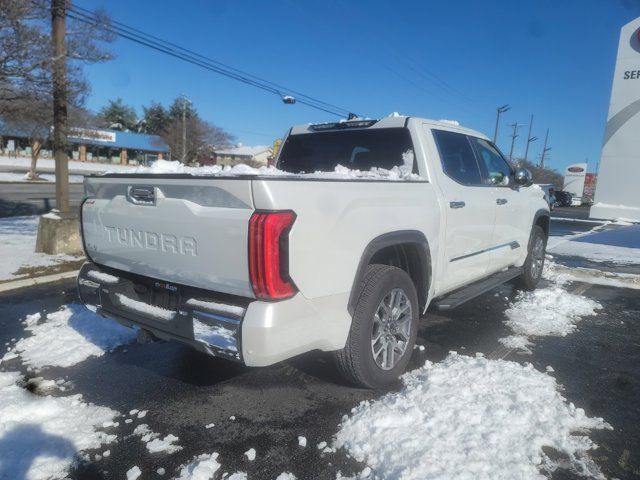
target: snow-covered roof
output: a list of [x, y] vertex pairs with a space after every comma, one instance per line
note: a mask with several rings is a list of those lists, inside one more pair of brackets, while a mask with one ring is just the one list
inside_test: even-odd
[[241, 146], [219, 150], [214, 151], [217, 155], [240, 156], [254, 157], [255, 156], [265, 152], [271, 152], [271, 147], [263, 145], [253, 146], [245, 146]]

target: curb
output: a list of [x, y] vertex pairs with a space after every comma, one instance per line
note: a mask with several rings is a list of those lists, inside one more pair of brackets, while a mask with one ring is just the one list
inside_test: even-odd
[[22, 279], [0, 284], [0, 292], [4, 292], [22, 288], [44, 284], [78, 276], [79, 270], [66, 272], [45, 276]]
[[640, 275], [631, 273], [613, 272], [581, 267], [568, 267], [557, 263], [553, 265], [553, 269], [559, 276], [561, 280], [573, 281], [620, 288], [640, 289]]

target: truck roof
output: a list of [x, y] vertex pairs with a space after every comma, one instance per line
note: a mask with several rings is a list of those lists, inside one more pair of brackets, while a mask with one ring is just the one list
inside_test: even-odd
[[460, 126], [457, 121], [445, 120], [437, 120], [399, 115], [392, 115], [379, 119], [369, 119], [357, 118], [350, 120], [342, 120], [334, 122], [314, 124], [311, 123], [307, 124], [293, 126], [290, 133], [291, 135], [310, 133], [327, 130], [337, 130], [343, 128], [347, 125], [353, 125], [348, 128], [365, 128], [369, 129], [380, 128], [396, 128], [405, 126], [409, 120], [421, 122], [429, 125], [430, 127], [444, 130], [448, 130], [488, 139], [486, 135], [480, 132]]

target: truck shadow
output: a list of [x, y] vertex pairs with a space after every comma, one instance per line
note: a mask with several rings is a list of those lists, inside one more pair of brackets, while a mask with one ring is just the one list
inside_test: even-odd
[[77, 451], [73, 443], [63, 437], [49, 434], [43, 431], [40, 425], [32, 424], [21, 424], [3, 434], [0, 438], [0, 479], [25, 480], [33, 464], [42, 457], [72, 460]]

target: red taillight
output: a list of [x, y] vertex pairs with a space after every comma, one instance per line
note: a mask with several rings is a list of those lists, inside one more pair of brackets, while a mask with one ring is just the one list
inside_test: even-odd
[[250, 219], [249, 226], [249, 270], [251, 283], [256, 297], [262, 299], [282, 299], [290, 297], [297, 291], [288, 276], [287, 268], [288, 256], [288, 232], [295, 219], [295, 213], [288, 211], [282, 212], [255, 212]]

